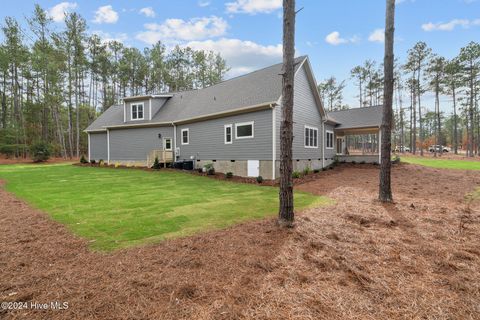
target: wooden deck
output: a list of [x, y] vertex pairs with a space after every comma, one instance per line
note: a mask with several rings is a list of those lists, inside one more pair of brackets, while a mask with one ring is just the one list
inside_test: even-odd
[[159, 162], [163, 164], [169, 163], [173, 162], [173, 151], [161, 150], [153, 150], [148, 154], [147, 159], [147, 166], [150, 167], [152, 166], [156, 158], [158, 157]]

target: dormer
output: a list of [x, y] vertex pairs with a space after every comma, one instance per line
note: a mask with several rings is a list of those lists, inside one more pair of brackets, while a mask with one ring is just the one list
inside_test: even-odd
[[146, 122], [152, 120], [157, 113], [166, 102], [173, 95], [165, 94], [160, 95], [147, 95], [126, 97], [123, 99], [124, 113], [124, 123]]

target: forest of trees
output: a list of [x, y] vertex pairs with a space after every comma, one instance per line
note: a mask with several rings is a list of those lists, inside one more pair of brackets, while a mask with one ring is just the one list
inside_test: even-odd
[[[392, 143], [395, 145], [409, 147], [412, 152], [421, 154], [431, 145], [446, 145], [451, 146], [453, 152], [457, 153], [461, 148], [469, 156], [480, 155], [480, 112], [479, 108], [480, 70], [480, 43], [472, 42], [460, 49], [457, 56], [449, 60], [434, 53], [425, 42], [417, 42], [409, 51], [405, 63], [395, 62], [394, 116], [395, 124]], [[371, 60], [366, 60], [363, 65], [355, 66], [351, 71], [351, 77], [358, 89], [358, 106], [365, 107], [383, 104], [383, 66]], [[339, 82], [332, 76], [322, 82], [317, 86], [325, 106], [329, 110], [336, 110], [350, 108], [343, 103], [343, 90], [345, 86], [345, 81]], [[433, 96], [434, 103], [427, 103], [423, 100], [428, 93]], [[444, 105], [440, 105], [441, 101], [446, 101]]]
[[225, 60], [217, 53], [177, 46], [170, 51], [160, 42], [142, 51], [132, 47], [128, 47], [117, 41], [103, 42], [97, 35], [88, 33], [85, 19], [75, 12], [66, 14], [64, 30], [57, 32], [53, 31], [52, 22], [44, 9], [35, 4], [33, 12], [26, 20], [28, 27], [23, 28], [17, 19], [8, 16], [2, 24], [3, 40], [0, 46], [0, 153], [8, 156], [23, 157], [27, 156], [31, 147], [37, 143], [48, 143], [55, 155], [66, 158], [78, 157], [87, 151], [87, 138], [83, 131], [98, 115], [123, 97], [130, 95], [149, 94], [201, 88], [220, 82], [228, 70]]

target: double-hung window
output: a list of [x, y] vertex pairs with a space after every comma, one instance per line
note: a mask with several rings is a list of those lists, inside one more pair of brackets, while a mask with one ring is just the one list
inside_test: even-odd
[[236, 139], [240, 139], [253, 138], [254, 136], [254, 122], [252, 121], [253, 122], [236, 123], [235, 126], [235, 135]]
[[232, 130], [232, 124], [228, 124], [224, 126], [224, 143], [227, 144], [232, 144], [232, 137], [233, 139]]
[[187, 127], [186, 129], [182, 129], [181, 132], [182, 145], [188, 145], [189, 143], [189, 130]]
[[334, 139], [334, 135], [333, 131], [326, 131], [326, 148], [329, 149], [333, 149]]
[[143, 120], [144, 118], [144, 107], [143, 103], [141, 104], [132, 104], [131, 107], [131, 119], [134, 120]]
[[318, 128], [309, 126], [305, 126], [305, 147], [308, 148], [318, 148]]

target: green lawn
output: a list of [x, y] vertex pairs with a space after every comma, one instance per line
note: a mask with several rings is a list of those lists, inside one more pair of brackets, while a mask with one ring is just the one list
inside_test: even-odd
[[[221, 181], [180, 172], [165, 171], [151, 172], [132, 170], [81, 167], [69, 165], [2, 165], [0, 169], [0, 178], [7, 181], [6, 189], [34, 206], [47, 212], [56, 220], [66, 225], [76, 234], [91, 240], [93, 249], [106, 251], [139, 244], [155, 242], [170, 237], [186, 236], [196, 232], [226, 227], [242, 221], [276, 215], [278, 208], [278, 188], [266, 187]], [[296, 209], [330, 203], [329, 199], [302, 192], [295, 192]]]
[[455, 160], [447, 159], [424, 158], [415, 157], [401, 156], [401, 161], [414, 164], [437, 168], [453, 169], [468, 170], [480, 170], [480, 161]]

